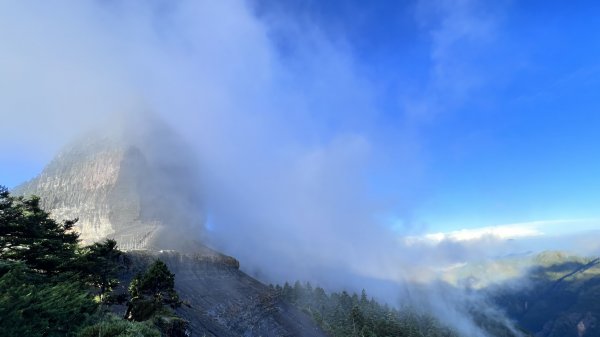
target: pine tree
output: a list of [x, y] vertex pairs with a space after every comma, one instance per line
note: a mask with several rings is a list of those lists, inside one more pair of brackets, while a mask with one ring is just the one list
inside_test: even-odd
[[156, 311], [161, 309], [163, 305], [169, 305], [174, 308], [181, 304], [177, 293], [174, 288], [174, 274], [172, 274], [165, 263], [160, 260], [156, 260], [148, 269], [144, 274], [139, 274], [130, 282], [129, 290], [131, 298], [126, 315], [126, 318], [130, 320], [141, 321], [145, 320], [151, 317]]
[[78, 234], [72, 231], [73, 227], [77, 220], [68, 220], [60, 223], [51, 218], [49, 214], [40, 207], [40, 199], [35, 196], [28, 198], [11, 196], [6, 187], [0, 186], [0, 259], [12, 261], [22, 261], [30, 268], [38, 272], [46, 274], [55, 274], [61, 271], [68, 270], [77, 259], [76, 252], [78, 240]]
[[287, 281], [285, 283], [282, 290], [282, 298], [287, 301], [293, 303], [293, 297], [292, 292], [293, 292], [292, 288]]
[[0, 276], [0, 336], [46, 336], [50, 337], [71, 336], [83, 325], [87, 323], [88, 318], [96, 312], [97, 305], [81, 283], [74, 279], [64, 282], [53, 282], [52, 278], [32, 271], [22, 263], [13, 263], [9, 271]]
[[117, 274], [119, 265], [118, 262], [122, 253], [117, 248], [117, 241], [110, 239], [101, 242], [95, 243], [82, 249], [80, 258], [77, 267], [86, 277], [87, 282], [95, 287], [99, 288], [100, 294], [100, 299], [104, 300], [104, 294], [109, 291], [118, 284]]
[[[360, 297], [355, 293], [350, 294], [345, 291], [338, 293], [334, 292], [328, 295], [321, 287], [312, 288], [308, 283], [304, 286], [296, 282], [292, 288], [287, 281], [281, 291], [292, 293], [296, 291], [303, 294], [305, 300], [292, 303], [301, 309], [309, 311], [315, 320], [328, 335], [335, 337], [405, 337], [409, 336], [424, 337], [434, 337], [438, 336], [453, 337], [457, 335], [447, 327], [440, 326], [437, 321], [430, 316], [416, 313], [410, 309], [404, 309], [400, 311], [385, 304], [380, 304], [372, 298], [368, 299], [366, 291], [362, 291]], [[289, 300], [282, 296], [283, 300]]]
[[365, 321], [363, 314], [358, 307], [359, 306], [354, 306], [351, 311], [350, 316], [352, 324], [353, 331], [353, 335], [356, 336], [362, 331]]
[[362, 289], [360, 300], [360, 302], [359, 303], [362, 310], [366, 310], [368, 305], [368, 301], [367, 294], [365, 289]]

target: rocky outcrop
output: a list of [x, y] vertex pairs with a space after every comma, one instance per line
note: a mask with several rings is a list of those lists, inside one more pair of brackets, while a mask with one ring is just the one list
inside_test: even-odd
[[177, 314], [189, 322], [188, 328], [192, 336], [223, 337], [255, 336], [270, 337], [284, 337], [288, 336], [307, 337], [327, 337], [306, 314], [280, 300], [273, 290], [242, 272], [236, 260], [223, 254], [206, 252], [195, 254], [183, 254], [176, 252], [160, 252], [138, 251], [126, 254], [127, 267], [122, 276], [122, 284], [127, 284], [135, 274], [144, 270], [156, 259], [163, 260], [175, 275], [175, 287], [184, 304], [177, 309]]
[[144, 166], [139, 151], [118, 146], [114, 144], [88, 141], [63, 150], [42, 172], [39, 176], [16, 188], [14, 193], [27, 195], [34, 194], [39, 196], [43, 207], [51, 213], [53, 217], [59, 220], [78, 218], [77, 229], [85, 243], [97, 241], [107, 237], [117, 236], [121, 245], [126, 244], [127, 228], [136, 227], [138, 234], [154, 231], [154, 227], [149, 223], [144, 223], [140, 220], [141, 206], [140, 198], [135, 196], [137, 180], [128, 176], [129, 166]]
[[90, 133], [65, 147], [43, 170], [36, 178], [14, 189], [13, 193], [24, 195], [38, 195], [44, 208], [57, 220], [62, 220], [78, 218], [76, 228], [83, 243], [91, 243], [106, 238], [114, 238], [122, 250], [143, 249], [182, 249], [192, 241], [201, 239], [204, 221], [195, 168], [181, 141], [162, 124], [145, 121], [145, 128], [151, 128], [152, 132], [133, 133], [124, 128], [120, 131]]

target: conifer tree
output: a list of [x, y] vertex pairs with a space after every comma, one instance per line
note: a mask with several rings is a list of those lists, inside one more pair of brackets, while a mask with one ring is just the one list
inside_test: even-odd
[[148, 269], [144, 274], [139, 274], [130, 282], [129, 290], [131, 298], [126, 315], [126, 318], [130, 320], [141, 321], [148, 319], [158, 310], [164, 305], [169, 305], [174, 308], [180, 305], [180, 301], [177, 293], [174, 288], [174, 275], [169, 270], [166, 264], [160, 260], [156, 260]]
[[118, 284], [117, 273], [118, 273], [119, 259], [122, 253], [117, 248], [117, 241], [110, 239], [104, 241], [95, 243], [82, 249], [80, 260], [77, 267], [86, 277], [87, 281], [95, 287], [99, 288], [100, 294], [100, 299], [103, 300], [104, 294], [109, 291]]
[[78, 234], [72, 230], [77, 220], [67, 220], [60, 223], [51, 218], [49, 214], [40, 207], [40, 199], [35, 196], [28, 198], [11, 196], [7, 188], [0, 185], [0, 259], [12, 261], [22, 261], [30, 268], [38, 272], [46, 274], [54, 274], [69, 269], [77, 257], [75, 253], [78, 241]]

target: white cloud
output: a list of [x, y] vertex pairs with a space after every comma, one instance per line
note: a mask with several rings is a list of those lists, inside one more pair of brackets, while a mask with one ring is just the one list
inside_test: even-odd
[[552, 222], [539, 221], [541, 222], [536, 222], [512, 224], [465, 229], [447, 232], [441, 232], [426, 234], [419, 236], [414, 236], [406, 237], [407, 242], [409, 243], [418, 241], [436, 243], [446, 240], [455, 241], [459, 241], [480, 240], [486, 237], [491, 237], [504, 240], [528, 237], [532, 237], [544, 235], [540, 228], [544, 226], [542, 225]]
[[475, 241], [487, 239], [502, 240], [509, 240], [540, 237], [545, 236], [569, 235], [597, 229], [600, 224], [600, 220], [596, 219], [565, 219], [563, 220], [547, 220], [527, 222], [480, 227], [456, 230], [447, 232], [440, 232], [430, 233], [414, 236], [407, 236], [402, 238], [406, 244], [412, 244], [423, 243], [438, 244], [445, 241], [461, 242], [462, 241]]

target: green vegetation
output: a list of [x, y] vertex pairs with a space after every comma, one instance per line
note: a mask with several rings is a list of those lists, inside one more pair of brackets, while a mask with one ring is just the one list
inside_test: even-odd
[[77, 267], [80, 273], [89, 285], [98, 289], [101, 302], [105, 300], [104, 295], [118, 285], [119, 260], [122, 254], [117, 248], [117, 242], [109, 239], [102, 242], [96, 243], [79, 250], [79, 257]]
[[[379, 303], [372, 298], [369, 299], [364, 289], [359, 297], [356, 293], [350, 294], [345, 291], [328, 294], [320, 287], [313, 288], [310, 283], [303, 284], [298, 281], [292, 286], [286, 282], [283, 287], [278, 285], [272, 288], [283, 300], [297, 307], [312, 316], [315, 321], [332, 337], [456, 337], [460, 336], [458, 332], [442, 324], [435, 318], [429, 314], [420, 312], [408, 307], [397, 309]], [[506, 326], [505, 322], [496, 320], [483, 314], [474, 308], [471, 313], [473, 322], [490, 336], [501, 337], [531, 336], [525, 330], [514, 332]]]
[[145, 274], [138, 274], [132, 281], [129, 288], [129, 291], [132, 297], [132, 300], [142, 298], [145, 296], [149, 296], [162, 303], [176, 307], [179, 303], [179, 299], [177, 294], [174, 289], [174, 274], [171, 273], [165, 263], [157, 259], [148, 269]]
[[179, 297], [174, 289], [174, 274], [171, 273], [164, 262], [157, 259], [148, 269], [144, 274], [138, 274], [131, 282], [129, 288], [129, 292], [131, 296], [130, 304], [125, 317], [130, 320], [139, 321], [147, 320], [155, 316], [158, 311], [164, 313], [163, 306], [168, 305], [174, 308], [180, 305]]
[[505, 309], [508, 315], [522, 326], [540, 336], [549, 337], [564, 337], [580, 335], [580, 330], [585, 331], [585, 336], [600, 336], [600, 326], [595, 322], [600, 314], [600, 260], [594, 257], [588, 258], [573, 256], [558, 252], [545, 252], [535, 256], [534, 265], [524, 277], [512, 281], [514, 284], [496, 286], [486, 290], [498, 305]]
[[328, 294], [320, 287], [313, 288], [310, 283], [302, 284], [297, 281], [292, 287], [287, 283], [282, 287], [278, 285], [273, 288], [284, 300], [296, 306], [312, 316], [317, 323], [332, 337], [411, 337], [415, 336], [440, 337], [453, 337], [459, 334], [442, 325], [434, 318], [428, 315], [418, 314], [411, 309], [399, 310], [380, 304], [373, 299], [369, 299], [364, 289], [360, 296], [346, 292]]
[[0, 259], [5, 260], [22, 262], [31, 270], [41, 274], [51, 275], [66, 271], [70, 271], [77, 258], [76, 250], [79, 236], [71, 230], [77, 220], [67, 221], [59, 223], [50, 218], [48, 213], [41, 209], [39, 205], [39, 198], [33, 197], [26, 199], [22, 197], [12, 197], [4, 186], [0, 188]]
[[0, 279], [0, 332], [6, 336], [72, 336], [82, 327], [96, 319], [98, 305], [86, 290], [85, 286], [75, 278], [62, 280], [40, 275], [21, 263], [7, 263], [3, 261], [2, 275]]
[[156, 261], [147, 272], [136, 277], [130, 286], [131, 299], [125, 293], [123, 301], [128, 303], [127, 320], [109, 313], [108, 307], [118, 298], [110, 293], [118, 285], [119, 261], [122, 255], [113, 239], [83, 247], [78, 246], [78, 234], [72, 230], [77, 220], [58, 222], [54, 220], [41, 208], [37, 197], [28, 198], [11, 196], [5, 187], [0, 186], [0, 336], [79, 336], [84, 337], [185, 336], [187, 322], [179, 318], [164, 305], [175, 307], [180, 303], [174, 288], [174, 276], [162, 261]]
[[141, 322], [133, 322], [123, 319], [109, 313], [102, 322], [83, 328], [78, 335], [80, 337], [95, 337], [99, 336], [108, 337], [160, 337], [161, 333], [156, 328], [151, 321]]

